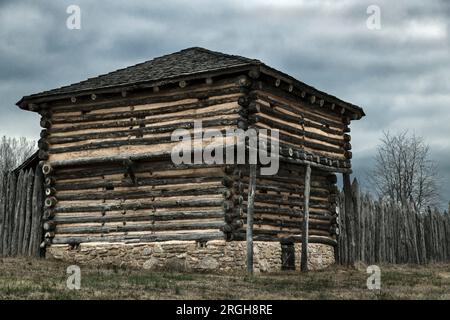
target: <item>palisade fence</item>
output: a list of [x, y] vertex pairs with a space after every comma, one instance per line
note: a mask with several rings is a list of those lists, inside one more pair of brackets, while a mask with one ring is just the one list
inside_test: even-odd
[[43, 176], [41, 170], [36, 169], [36, 175], [33, 169], [16, 171], [5, 173], [0, 190], [0, 256], [40, 256], [40, 246], [43, 230], [42, 226], [43, 198]]
[[373, 200], [370, 195], [360, 193], [358, 182], [354, 180], [352, 186], [352, 201], [351, 210], [345, 210], [344, 196], [340, 196], [339, 207], [339, 213], [340, 233], [338, 241], [337, 256], [338, 263], [348, 265], [360, 261], [368, 264], [379, 263], [386, 263], [401, 264], [405, 263], [420, 264], [450, 261], [450, 214], [428, 209], [425, 213], [416, 212], [411, 206], [402, 206], [389, 200]]
[[[422, 264], [436, 262], [450, 262], [450, 214], [428, 210], [424, 213], [416, 212], [411, 206], [402, 206], [391, 201], [372, 199], [370, 195], [360, 193], [358, 182], [354, 180], [352, 186], [352, 199], [351, 210], [345, 210], [344, 196], [339, 197], [339, 229], [338, 246], [336, 251], [338, 264], [349, 265], [359, 261], [369, 264], [378, 263], [389, 263], [398, 264], [405, 263]], [[43, 206], [43, 176], [41, 170], [28, 169], [5, 174], [0, 190], [0, 256], [41, 256], [40, 244], [43, 238], [42, 218]]]

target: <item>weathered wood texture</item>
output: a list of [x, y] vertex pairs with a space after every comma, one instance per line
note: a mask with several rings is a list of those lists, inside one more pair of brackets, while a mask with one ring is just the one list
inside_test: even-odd
[[[190, 239], [221, 238], [225, 235], [228, 240], [245, 238], [249, 175], [248, 166], [206, 165], [175, 165], [166, 160], [134, 162], [132, 178], [128, 166], [121, 164], [100, 165], [56, 169], [52, 173], [45, 191], [49, 195], [46, 210], [48, 221], [44, 226], [53, 243], [96, 241], [115, 241], [151, 238], [155, 240], [185, 237]], [[254, 199], [254, 238], [277, 241], [289, 238], [297, 242], [301, 239], [304, 203], [304, 166], [284, 163], [276, 176], [262, 176], [258, 171], [256, 177], [256, 191]], [[311, 177], [309, 234], [333, 243], [336, 231], [335, 176], [315, 169]]]
[[38, 168], [35, 173], [33, 169], [21, 170], [18, 176], [12, 172], [8, 173], [3, 183], [2, 194], [0, 194], [0, 255], [5, 256], [40, 256], [40, 245], [43, 237], [42, 226], [43, 202], [43, 177], [41, 172]]
[[247, 227], [246, 232], [247, 256], [247, 271], [249, 274], [253, 274], [253, 220], [254, 204], [256, 188], [256, 176], [257, 164], [250, 164], [250, 173], [248, 198], [247, 203], [248, 204], [247, 209], [247, 219], [246, 223]]
[[[358, 183], [354, 179], [350, 197], [352, 201], [350, 208], [346, 208], [343, 195], [340, 196], [339, 227], [341, 231], [338, 241], [338, 262], [345, 265], [351, 264], [360, 261], [370, 264], [377, 263], [391, 263], [398, 264], [403, 263], [422, 264], [434, 262], [450, 262], [450, 215], [446, 213], [440, 213], [436, 210], [429, 209], [424, 213], [415, 212], [412, 206], [404, 206], [385, 200], [375, 200], [367, 194], [360, 194]], [[356, 245], [350, 247], [352, 243]]]
[[41, 142], [40, 149], [48, 153], [48, 160], [52, 162], [76, 158], [110, 157], [116, 155], [134, 155], [155, 152], [170, 151], [177, 142], [171, 141], [171, 134], [177, 129], [186, 129], [193, 133], [194, 121], [201, 120], [203, 129], [216, 129], [224, 133], [226, 129], [237, 126], [241, 118], [242, 107], [238, 103], [239, 98], [243, 95], [235, 78], [220, 80], [212, 84], [206, 84], [169, 90], [134, 98], [127, 98], [70, 105], [53, 106], [47, 116], [51, 126], [46, 130]]
[[[297, 242], [301, 241], [303, 218], [304, 218], [305, 166], [285, 163], [281, 163], [278, 173], [272, 176], [261, 175], [259, 171], [257, 172], [256, 191], [254, 209], [254, 237], [261, 239], [277, 239], [284, 241], [290, 238]], [[335, 240], [336, 228], [336, 196], [335, 175], [318, 170], [313, 170], [310, 178], [309, 219], [309, 235], [326, 238], [331, 242]], [[238, 180], [243, 186], [243, 204], [237, 207], [236, 212], [242, 211], [242, 220], [246, 221], [248, 187], [249, 179], [248, 171], [243, 168], [237, 171], [242, 178]], [[242, 238], [241, 229], [236, 231], [235, 238]]]
[[202, 120], [203, 129], [216, 129], [223, 133], [228, 129], [247, 128], [250, 124], [256, 128], [274, 128], [280, 130], [281, 156], [280, 171], [275, 176], [257, 176], [254, 212], [254, 239], [278, 241], [285, 239], [300, 241], [303, 217], [304, 163], [293, 158], [316, 163], [311, 178], [310, 220], [309, 235], [318, 241], [335, 244], [336, 222], [334, 196], [335, 182], [331, 173], [322, 170], [317, 166], [350, 170], [349, 160], [344, 154], [349, 148], [349, 137], [344, 134], [346, 124], [342, 115], [313, 104], [302, 101], [269, 86], [265, 89], [255, 80], [243, 75], [239, 77], [221, 77], [208, 82], [149, 92], [145, 95], [103, 99], [99, 96], [94, 101], [72, 102], [50, 104], [45, 112], [41, 112], [44, 128], [39, 145], [46, 175], [46, 238], [48, 243], [78, 243], [86, 241], [130, 241], [176, 239], [245, 239], [249, 175], [248, 168], [238, 165], [173, 165], [169, 155], [176, 142], [170, 140], [172, 132], [177, 129], [187, 129], [192, 136], [195, 120]]
[[308, 271], [308, 247], [309, 225], [309, 210], [310, 190], [311, 168], [309, 164], [306, 168], [305, 178], [304, 197], [304, 209], [302, 231], [302, 241], [301, 264], [301, 271], [304, 272]]
[[250, 95], [254, 101], [248, 105], [251, 112], [249, 120], [256, 128], [263, 129], [273, 128], [279, 130], [280, 140], [280, 145], [287, 148], [291, 148], [295, 151], [300, 151], [313, 158], [322, 157], [327, 165], [338, 167], [348, 166], [351, 153], [350, 135], [345, 134], [348, 123], [348, 119], [338, 112], [326, 109], [310, 95], [300, 99], [280, 89], [264, 80], [256, 82]]
[[134, 163], [132, 173], [127, 165], [119, 164], [102, 165], [67, 168], [60, 168], [51, 173], [54, 184], [48, 187], [49, 193], [54, 192], [55, 202], [48, 205], [47, 210], [50, 223], [44, 225], [54, 243], [97, 241], [135, 240], [145, 238], [157, 240], [167, 239], [198, 239], [224, 238], [219, 231], [225, 224], [225, 200], [229, 195], [229, 189], [226, 185], [225, 166], [207, 165], [178, 166], [167, 160]]

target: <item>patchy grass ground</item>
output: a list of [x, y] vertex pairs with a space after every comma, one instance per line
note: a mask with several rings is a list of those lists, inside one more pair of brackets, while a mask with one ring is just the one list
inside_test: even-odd
[[381, 281], [382, 289], [378, 291], [371, 291], [366, 288], [366, 268], [362, 266], [355, 268], [332, 267], [326, 270], [310, 272], [306, 274], [293, 273], [265, 274], [250, 277], [234, 274], [216, 274], [168, 272], [153, 272], [145, 270], [125, 269], [110, 267], [81, 267], [81, 290], [70, 290], [66, 288], [67, 275], [66, 270], [69, 264], [55, 261], [2, 258], [0, 262], [0, 299], [450, 299], [450, 265], [412, 266], [381, 266]]

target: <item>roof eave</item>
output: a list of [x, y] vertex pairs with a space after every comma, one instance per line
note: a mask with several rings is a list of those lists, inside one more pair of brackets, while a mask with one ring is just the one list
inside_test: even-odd
[[352, 112], [352, 114], [356, 116], [355, 120], [359, 120], [366, 115], [362, 107], [355, 105], [338, 98], [335, 96], [328, 94], [305, 83], [300, 81], [293, 77], [278, 70], [268, 66], [264, 64], [261, 64], [260, 71], [265, 74], [280, 78], [285, 79], [286, 82], [294, 84], [307, 89], [319, 96], [320, 96], [328, 100], [331, 100], [343, 107]]
[[132, 90], [138, 88], [144, 88], [167, 84], [182, 80], [195, 79], [216, 74], [232, 73], [242, 71], [246, 71], [257, 66], [261, 72], [274, 77], [283, 79], [287, 82], [307, 90], [316, 95], [332, 102], [350, 111], [353, 116], [353, 120], [358, 120], [365, 116], [363, 108], [340, 99], [317, 89], [300, 81], [293, 77], [280, 71], [266, 65], [258, 60], [254, 60], [230, 67], [211, 69], [203, 72], [187, 73], [175, 76], [145, 81], [108, 86], [104, 86], [100, 88], [91, 88], [80, 90], [75, 90], [62, 93], [28, 95], [23, 97], [15, 104], [23, 110], [30, 110], [29, 105], [33, 103], [44, 103], [60, 99], [82, 96], [82, 95], [94, 93], [98, 94], [103, 93], [109, 93], [116, 92], [120, 90]]
[[222, 74], [239, 72], [240, 71], [246, 71], [261, 63], [253, 62], [244, 63], [230, 67], [213, 69], [202, 72], [191, 73], [187, 73], [180, 75], [147, 81], [120, 84], [120, 85], [105, 86], [100, 88], [94, 88], [70, 91], [62, 93], [57, 93], [44, 95], [37, 94], [24, 96], [15, 104], [23, 110], [29, 110], [28, 105], [32, 103], [43, 103], [60, 99], [67, 98], [74, 96], [79, 96], [92, 93], [109, 93], [121, 90], [134, 89], [137, 87], [143, 88], [156, 86], [188, 79], [196, 79], [212, 75], [218, 73]]

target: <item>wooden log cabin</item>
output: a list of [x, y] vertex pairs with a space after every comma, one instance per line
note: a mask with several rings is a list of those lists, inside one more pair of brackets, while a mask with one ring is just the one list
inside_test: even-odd
[[[334, 248], [338, 234], [336, 173], [344, 174], [344, 186], [351, 172], [350, 122], [365, 116], [361, 108], [318, 90], [256, 60], [194, 47], [64, 87], [23, 97], [17, 104], [22, 109], [40, 113], [42, 130], [39, 142], [39, 156], [45, 179], [44, 245], [51, 255], [66, 258], [83, 256], [82, 251], [91, 254], [86, 260], [98, 261], [98, 248], [120, 248], [122, 259], [141, 245], [150, 247], [153, 264], [159, 265], [174, 252], [185, 257], [184, 263], [194, 268], [212, 265], [219, 269], [244, 268], [246, 261], [246, 240], [255, 242], [254, 261], [256, 269], [294, 268], [300, 256], [302, 237], [305, 244]], [[247, 164], [173, 164], [170, 154], [175, 142], [171, 140], [172, 131], [182, 128], [192, 132], [195, 120], [201, 120], [204, 131], [211, 128], [223, 131], [236, 128], [273, 129], [279, 130], [279, 169], [276, 175], [261, 175], [257, 169], [251, 178], [251, 166]], [[138, 254], [132, 258], [144, 264], [150, 260]], [[249, 198], [249, 183], [254, 180], [255, 192]], [[316, 261], [322, 261], [323, 250], [313, 250], [318, 256]], [[251, 231], [252, 239], [246, 239], [247, 230]]]

